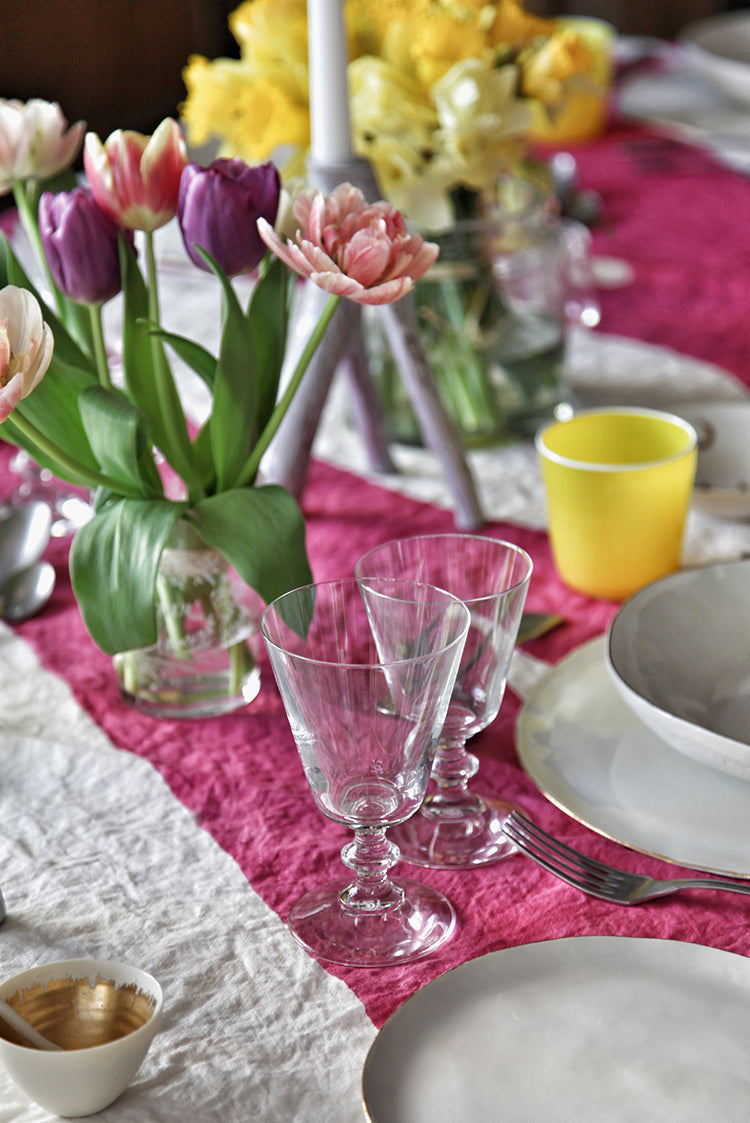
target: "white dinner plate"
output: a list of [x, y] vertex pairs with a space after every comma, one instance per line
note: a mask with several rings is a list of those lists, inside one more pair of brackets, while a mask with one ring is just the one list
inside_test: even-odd
[[676, 403], [686, 404], [698, 400], [737, 400], [748, 396], [748, 391], [737, 378], [714, 364], [683, 355], [671, 349], [624, 337], [574, 328], [569, 335], [565, 372], [567, 381], [579, 406], [592, 407], [615, 405], [628, 405], [649, 408], [673, 408]]
[[601, 637], [577, 649], [549, 671], [530, 695], [521, 710], [516, 725], [517, 752], [523, 768], [538, 787], [554, 804], [597, 832], [634, 849], [691, 868], [740, 877], [750, 877], [750, 783], [722, 773], [682, 756], [643, 725], [620, 697], [606, 674], [605, 639]]
[[747, 1042], [750, 1037], [750, 961], [743, 956], [699, 945], [665, 940], [591, 936], [528, 944], [491, 953], [452, 969], [417, 992], [384, 1025], [369, 1051], [363, 1074], [363, 1100], [371, 1123], [572, 1123], [678, 1123], [703, 1123], [707, 1119], [744, 1122], [750, 1115], [750, 1067], [747, 1063]]

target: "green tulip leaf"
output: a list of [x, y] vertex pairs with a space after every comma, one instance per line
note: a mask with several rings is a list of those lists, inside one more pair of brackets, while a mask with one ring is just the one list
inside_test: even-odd
[[70, 555], [70, 571], [73, 590], [89, 634], [100, 649], [110, 656], [130, 649], [152, 646], [158, 637], [155, 602], [156, 577], [162, 552], [178, 519], [184, 514], [187, 505], [166, 500], [124, 498], [104, 506], [75, 534]]
[[189, 486], [194, 480], [195, 467], [192, 460], [190, 443], [181, 402], [160, 340], [148, 334], [146, 327], [152, 319], [148, 288], [135, 255], [122, 236], [120, 242], [120, 256], [124, 301], [123, 330], [123, 363], [127, 393], [133, 403], [150, 418], [154, 442], [177, 473]]
[[[157, 429], [159, 412], [155, 386], [152, 345], [140, 322], [148, 322], [149, 307], [147, 287], [135, 255], [122, 237], [120, 243], [120, 259], [124, 301], [123, 324], [123, 365], [126, 389], [131, 401], [150, 417]], [[159, 434], [155, 433], [155, 439], [159, 445]]]
[[104, 473], [112, 479], [126, 485], [133, 485], [146, 497], [157, 497], [163, 495], [163, 486], [153, 457], [149, 418], [128, 401], [122, 392], [95, 386], [87, 389], [79, 397], [81, 417], [93, 451]]
[[290, 305], [297, 279], [297, 275], [288, 270], [282, 261], [274, 255], [269, 254], [266, 260], [265, 269], [253, 292], [246, 316], [253, 335], [258, 383], [257, 396], [257, 428], [259, 433], [263, 431], [276, 405], [281, 371], [285, 355]]
[[193, 456], [196, 463], [205, 494], [209, 495], [214, 493], [216, 485], [216, 476], [213, 458], [210, 424], [206, 422], [200, 430], [193, 441]]
[[208, 350], [194, 341], [154, 326], [149, 324], [145, 332], [150, 336], [155, 336], [171, 347], [177, 355], [181, 359], [194, 371], [199, 375], [209, 388], [213, 388], [216, 374], [217, 360]]
[[195, 505], [190, 517], [202, 539], [225, 557], [245, 582], [267, 603], [285, 592], [311, 582], [312, 575], [305, 547], [305, 525], [303, 516], [294, 498], [284, 489], [275, 484], [259, 487], [239, 488], [209, 497]]
[[234, 486], [257, 438], [257, 381], [253, 335], [229, 278], [210, 254], [196, 246], [196, 250], [205, 261], [220, 283], [223, 297], [223, 328], [213, 390], [214, 394], [213, 409], [209, 424], [217, 490], [223, 492]]
[[84, 485], [85, 481], [80, 476], [68, 471], [42, 449], [31, 443], [14, 419], [16, 414], [30, 423], [52, 444], [63, 450], [87, 471], [97, 472], [98, 465], [81, 418], [79, 408], [79, 395], [96, 384], [96, 376], [88, 371], [69, 366], [61, 361], [54, 354], [51, 363], [43, 378], [30, 395], [25, 398], [0, 428], [0, 435], [29, 451], [38, 463], [74, 484]]

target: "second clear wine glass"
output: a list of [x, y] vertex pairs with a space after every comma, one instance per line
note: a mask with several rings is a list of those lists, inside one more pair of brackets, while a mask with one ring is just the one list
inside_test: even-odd
[[471, 867], [497, 861], [516, 851], [501, 830], [513, 804], [476, 791], [468, 786], [478, 767], [477, 758], [466, 750], [466, 741], [494, 721], [501, 706], [532, 570], [532, 561], [525, 551], [513, 544], [483, 536], [445, 533], [392, 540], [372, 549], [357, 562], [356, 573], [360, 579], [396, 577], [428, 582], [457, 595], [470, 610], [471, 622], [453, 694], [433, 768], [431, 785], [420, 813], [391, 833], [404, 859], [423, 866], [439, 868]]
[[400, 855], [385, 831], [414, 815], [423, 799], [469, 625], [469, 613], [461, 601], [447, 592], [408, 580], [327, 581], [288, 592], [269, 605], [261, 615], [260, 628], [303, 766], [317, 806], [327, 817], [354, 830], [354, 841], [344, 847], [341, 858], [353, 876], [309, 892], [293, 907], [289, 924], [297, 940], [314, 955], [340, 964], [377, 967], [412, 960], [440, 947], [455, 929], [455, 911], [439, 891], [413, 880], [391, 878], [387, 872]]

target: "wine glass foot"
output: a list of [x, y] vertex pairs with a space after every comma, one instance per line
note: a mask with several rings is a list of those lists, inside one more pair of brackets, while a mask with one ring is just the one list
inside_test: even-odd
[[297, 942], [317, 958], [341, 965], [373, 968], [396, 965], [418, 959], [440, 948], [454, 933], [456, 922], [455, 910], [447, 898], [431, 887], [410, 879], [393, 878], [389, 881], [403, 892], [403, 901], [395, 907], [368, 911], [344, 907], [341, 900], [344, 884], [329, 885], [314, 890], [302, 897], [292, 910], [288, 926]]
[[428, 799], [417, 814], [389, 832], [389, 839], [398, 846], [401, 860], [424, 867], [449, 869], [481, 866], [504, 860], [518, 851], [503, 833], [503, 824], [512, 810], [523, 810], [506, 801], [481, 796], [475, 809], [470, 812], [464, 810], [451, 814], [451, 809], [431, 807]]

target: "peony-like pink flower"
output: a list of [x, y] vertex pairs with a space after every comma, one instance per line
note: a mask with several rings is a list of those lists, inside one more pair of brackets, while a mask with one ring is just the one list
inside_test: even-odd
[[78, 153], [86, 126], [81, 120], [70, 127], [58, 104], [39, 99], [32, 99], [26, 102], [0, 98], [0, 195], [9, 191], [15, 181], [49, 178], [64, 170], [73, 162]]
[[98, 205], [120, 226], [134, 230], [153, 231], [169, 222], [176, 215], [181, 174], [187, 163], [187, 151], [182, 133], [176, 121], [167, 117], [151, 137], [129, 130], [115, 130], [103, 145], [96, 133], [87, 133], [84, 148], [84, 166], [92, 193]]
[[10, 285], [0, 290], [0, 422], [5, 421], [22, 399], [29, 395], [44, 375], [52, 358], [54, 341], [51, 330], [43, 320], [39, 303], [29, 291]]
[[258, 229], [266, 245], [290, 268], [333, 295], [344, 296], [362, 305], [376, 305], [394, 302], [413, 289], [415, 281], [426, 273], [438, 256], [439, 246], [424, 241], [421, 235], [409, 232], [400, 211], [384, 201], [368, 204], [362, 192], [350, 184], [339, 185], [328, 197], [317, 191], [303, 192], [294, 203], [294, 214], [301, 226], [294, 241], [288, 239], [285, 244], [266, 220], [258, 219]]

